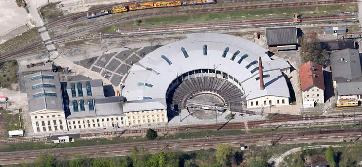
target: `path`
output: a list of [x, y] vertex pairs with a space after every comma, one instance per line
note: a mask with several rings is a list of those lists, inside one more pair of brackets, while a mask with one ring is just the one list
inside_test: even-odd
[[[302, 147], [296, 147], [298, 148], [294, 148], [287, 151], [277, 157], [273, 157], [268, 160], [269, 165], [270, 164], [273, 164], [274, 167], [280, 167], [280, 166], [284, 159], [285, 158], [290, 155], [296, 153], [300, 151], [302, 151]], [[335, 145], [317, 145], [315, 146], [305, 147], [305, 149], [313, 149], [322, 148], [326, 148], [330, 146], [335, 147], [341, 147], [343, 146]]]
[[102, 80], [104, 84], [111, 84], [109, 80], [101, 76], [101, 74], [92, 71], [74, 63], [66, 58], [66, 56], [59, 54], [49, 34], [47, 29], [44, 25], [44, 22], [38, 11], [38, 9], [42, 6], [47, 4], [46, 2], [42, 1], [38, 2], [37, 0], [36, 1], [32, 0], [28, 0], [27, 2], [29, 5], [29, 12], [32, 17], [40, 35], [49, 53], [49, 59], [54, 61], [52, 62], [63, 67], [70, 67], [68, 68], [72, 70], [77, 74], [84, 75], [89, 77], [93, 79], [100, 79]]

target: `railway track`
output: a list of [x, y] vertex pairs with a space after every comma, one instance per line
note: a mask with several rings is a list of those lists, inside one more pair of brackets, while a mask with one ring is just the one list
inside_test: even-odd
[[213, 137], [190, 139], [164, 140], [160, 141], [150, 141], [126, 143], [103, 145], [86, 146], [78, 147], [58, 148], [39, 150], [20, 151], [10, 152], [0, 152], [0, 165], [18, 164], [24, 161], [31, 162], [39, 156], [43, 154], [51, 154], [57, 157], [61, 157], [65, 158], [74, 157], [76, 155], [91, 157], [103, 157], [119, 155], [127, 155], [135, 148], [142, 148], [150, 152], [154, 152], [164, 150], [182, 150], [186, 151], [211, 148], [215, 148], [218, 144], [227, 143], [237, 147], [241, 143], [250, 145], [251, 144], [267, 145], [281, 143], [300, 143], [323, 142], [330, 140], [335, 141], [348, 139], [352, 140], [361, 136], [361, 130], [346, 130], [342, 131], [337, 129], [331, 129], [322, 133], [320, 131], [304, 132], [283, 132], [263, 134], [242, 135], [215, 137]]
[[[222, 7], [194, 9], [182, 9], [178, 11], [179, 14], [202, 13], [218, 12], [233, 11], [244, 9], [267, 8], [295, 7], [306, 6], [310, 6], [332, 4], [354, 3], [358, 0], [325, 0], [321, 1], [309, 1], [297, 2], [275, 3], [249, 4], [237, 6], [227, 7]], [[65, 42], [79, 39], [84, 36], [90, 32], [98, 30], [102, 27], [121, 23], [126, 21], [133, 20], [139, 18], [143, 18], [167, 15], [167, 13], [142, 13], [138, 14], [136, 14], [127, 16], [120, 18], [115, 19], [117, 20], [112, 19], [108, 21], [102, 22], [96, 22], [90, 26], [81, 28], [67, 33], [54, 36], [53, 40], [59, 44], [65, 43]], [[85, 18], [86, 12], [80, 12], [82, 13], [71, 14], [63, 17], [54, 21], [47, 23], [45, 26], [52, 30], [52, 28], [56, 28], [63, 29], [68, 26], [76, 22], [82, 24], [89, 24], [89, 20]], [[24, 52], [31, 52], [35, 50], [33, 46], [36, 46], [33, 44], [24, 48], [20, 48], [11, 53], [0, 55], [0, 58], [14, 59], [16, 58], [12, 56]], [[100, 10], [109, 8], [113, 5], [107, 5], [109, 6], [94, 7], [89, 10], [93, 12]]]

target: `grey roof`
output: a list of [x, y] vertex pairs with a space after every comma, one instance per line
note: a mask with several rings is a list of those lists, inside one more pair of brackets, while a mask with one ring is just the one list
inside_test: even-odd
[[332, 77], [335, 81], [339, 82], [344, 82], [348, 80], [353, 80], [358, 78], [362, 76], [361, 69], [361, 65], [359, 53], [357, 49], [346, 49], [338, 51], [332, 53], [331, 56]]
[[340, 95], [362, 95], [362, 78], [357, 78], [359, 79], [353, 80], [350, 82], [338, 82], [337, 85], [337, 94]]
[[158, 109], [165, 109], [167, 108], [165, 103], [164, 100], [160, 99], [150, 99], [148, 100], [143, 100], [127, 101], [127, 102], [123, 104], [123, 111], [125, 112], [142, 111], [148, 111]]
[[[129, 101], [146, 99], [164, 99], [170, 83], [179, 76], [187, 72], [197, 69], [215, 69], [229, 74], [242, 83], [241, 87], [244, 89], [247, 100], [265, 96], [269, 96], [290, 97], [287, 83], [280, 70], [288, 64], [278, 60], [274, 61], [266, 54], [267, 50], [252, 42], [239, 37], [224, 34], [206, 33], [197, 33], [195, 34], [189, 34], [186, 39], [181, 40], [161, 47], [148, 54], [130, 69], [129, 74], [125, 81], [122, 93]], [[269, 76], [263, 80], [266, 85], [264, 90], [260, 90], [259, 83], [257, 79], [259, 73], [252, 69], [258, 68], [258, 57], [262, 58], [264, 70], [264, 75]], [[239, 51], [238, 57], [234, 61], [230, 59]], [[207, 45], [207, 55], [203, 54], [204, 45]], [[186, 57], [181, 50], [181, 47], [187, 51], [188, 57]], [[222, 56], [226, 48], [230, 48], [225, 57]], [[170, 63], [169, 63], [160, 55], [164, 55]], [[243, 57], [246, 57], [239, 63], [237, 61]], [[153, 86], [146, 86], [142, 83], [146, 83]]]
[[68, 119], [77, 118], [93, 117], [100, 116], [106, 116], [123, 115], [123, 108], [122, 108], [124, 97], [116, 96], [112, 96], [114, 97], [108, 97], [99, 99], [95, 99], [95, 111], [87, 111], [73, 112], [67, 117]]
[[332, 41], [324, 41], [320, 42], [322, 48], [328, 50], [326, 51], [340, 50], [349, 48], [351, 49], [355, 49], [355, 44], [354, 40], [336, 40]]
[[299, 44], [298, 43], [297, 32], [297, 28], [295, 27], [280, 27], [278, 28], [266, 28], [266, 32], [267, 44], [268, 46], [287, 45]]
[[81, 75], [77, 75], [73, 76], [67, 76], [67, 79], [65, 79], [69, 82], [76, 81], [86, 81], [93, 80], [91, 78]]
[[95, 103], [97, 104], [108, 103], [123, 102], [125, 101], [125, 97], [119, 96], [112, 96], [110, 97], [103, 98], [97, 99], [95, 99]]
[[[27, 94], [28, 101], [29, 107], [29, 112], [34, 112], [47, 109], [48, 110], [58, 110], [62, 111], [63, 110], [62, 105], [62, 101], [61, 88], [59, 80], [59, 75], [56, 73], [48, 71], [43, 71], [28, 75], [24, 77], [25, 83], [25, 87]], [[55, 78], [53, 79], [46, 79], [42, 78], [36, 79], [32, 79], [32, 78], [38, 76], [52, 76]], [[43, 84], [49, 85], [53, 85], [56, 87], [42, 87]], [[48, 93], [55, 94], [55, 96], [48, 96], [44, 95], [44, 93]], [[33, 96], [36, 95], [41, 95], [39, 94], [43, 94], [43, 96], [35, 97]], [[33, 88], [33, 86], [35, 86], [37, 85], [41, 87]]]

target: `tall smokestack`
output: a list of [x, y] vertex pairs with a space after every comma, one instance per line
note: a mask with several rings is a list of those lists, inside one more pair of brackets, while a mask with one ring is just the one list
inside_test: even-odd
[[260, 90], [264, 90], [265, 86], [264, 87], [263, 73], [263, 69], [261, 57], [259, 57], [259, 76]]

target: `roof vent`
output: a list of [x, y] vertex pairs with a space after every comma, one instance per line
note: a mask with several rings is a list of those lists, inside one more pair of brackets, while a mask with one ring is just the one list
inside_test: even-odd
[[342, 63], [345, 59], [344, 58], [340, 58], [340, 60]]
[[348, 79], [345, 81], [349, 82], [352, 80]]

